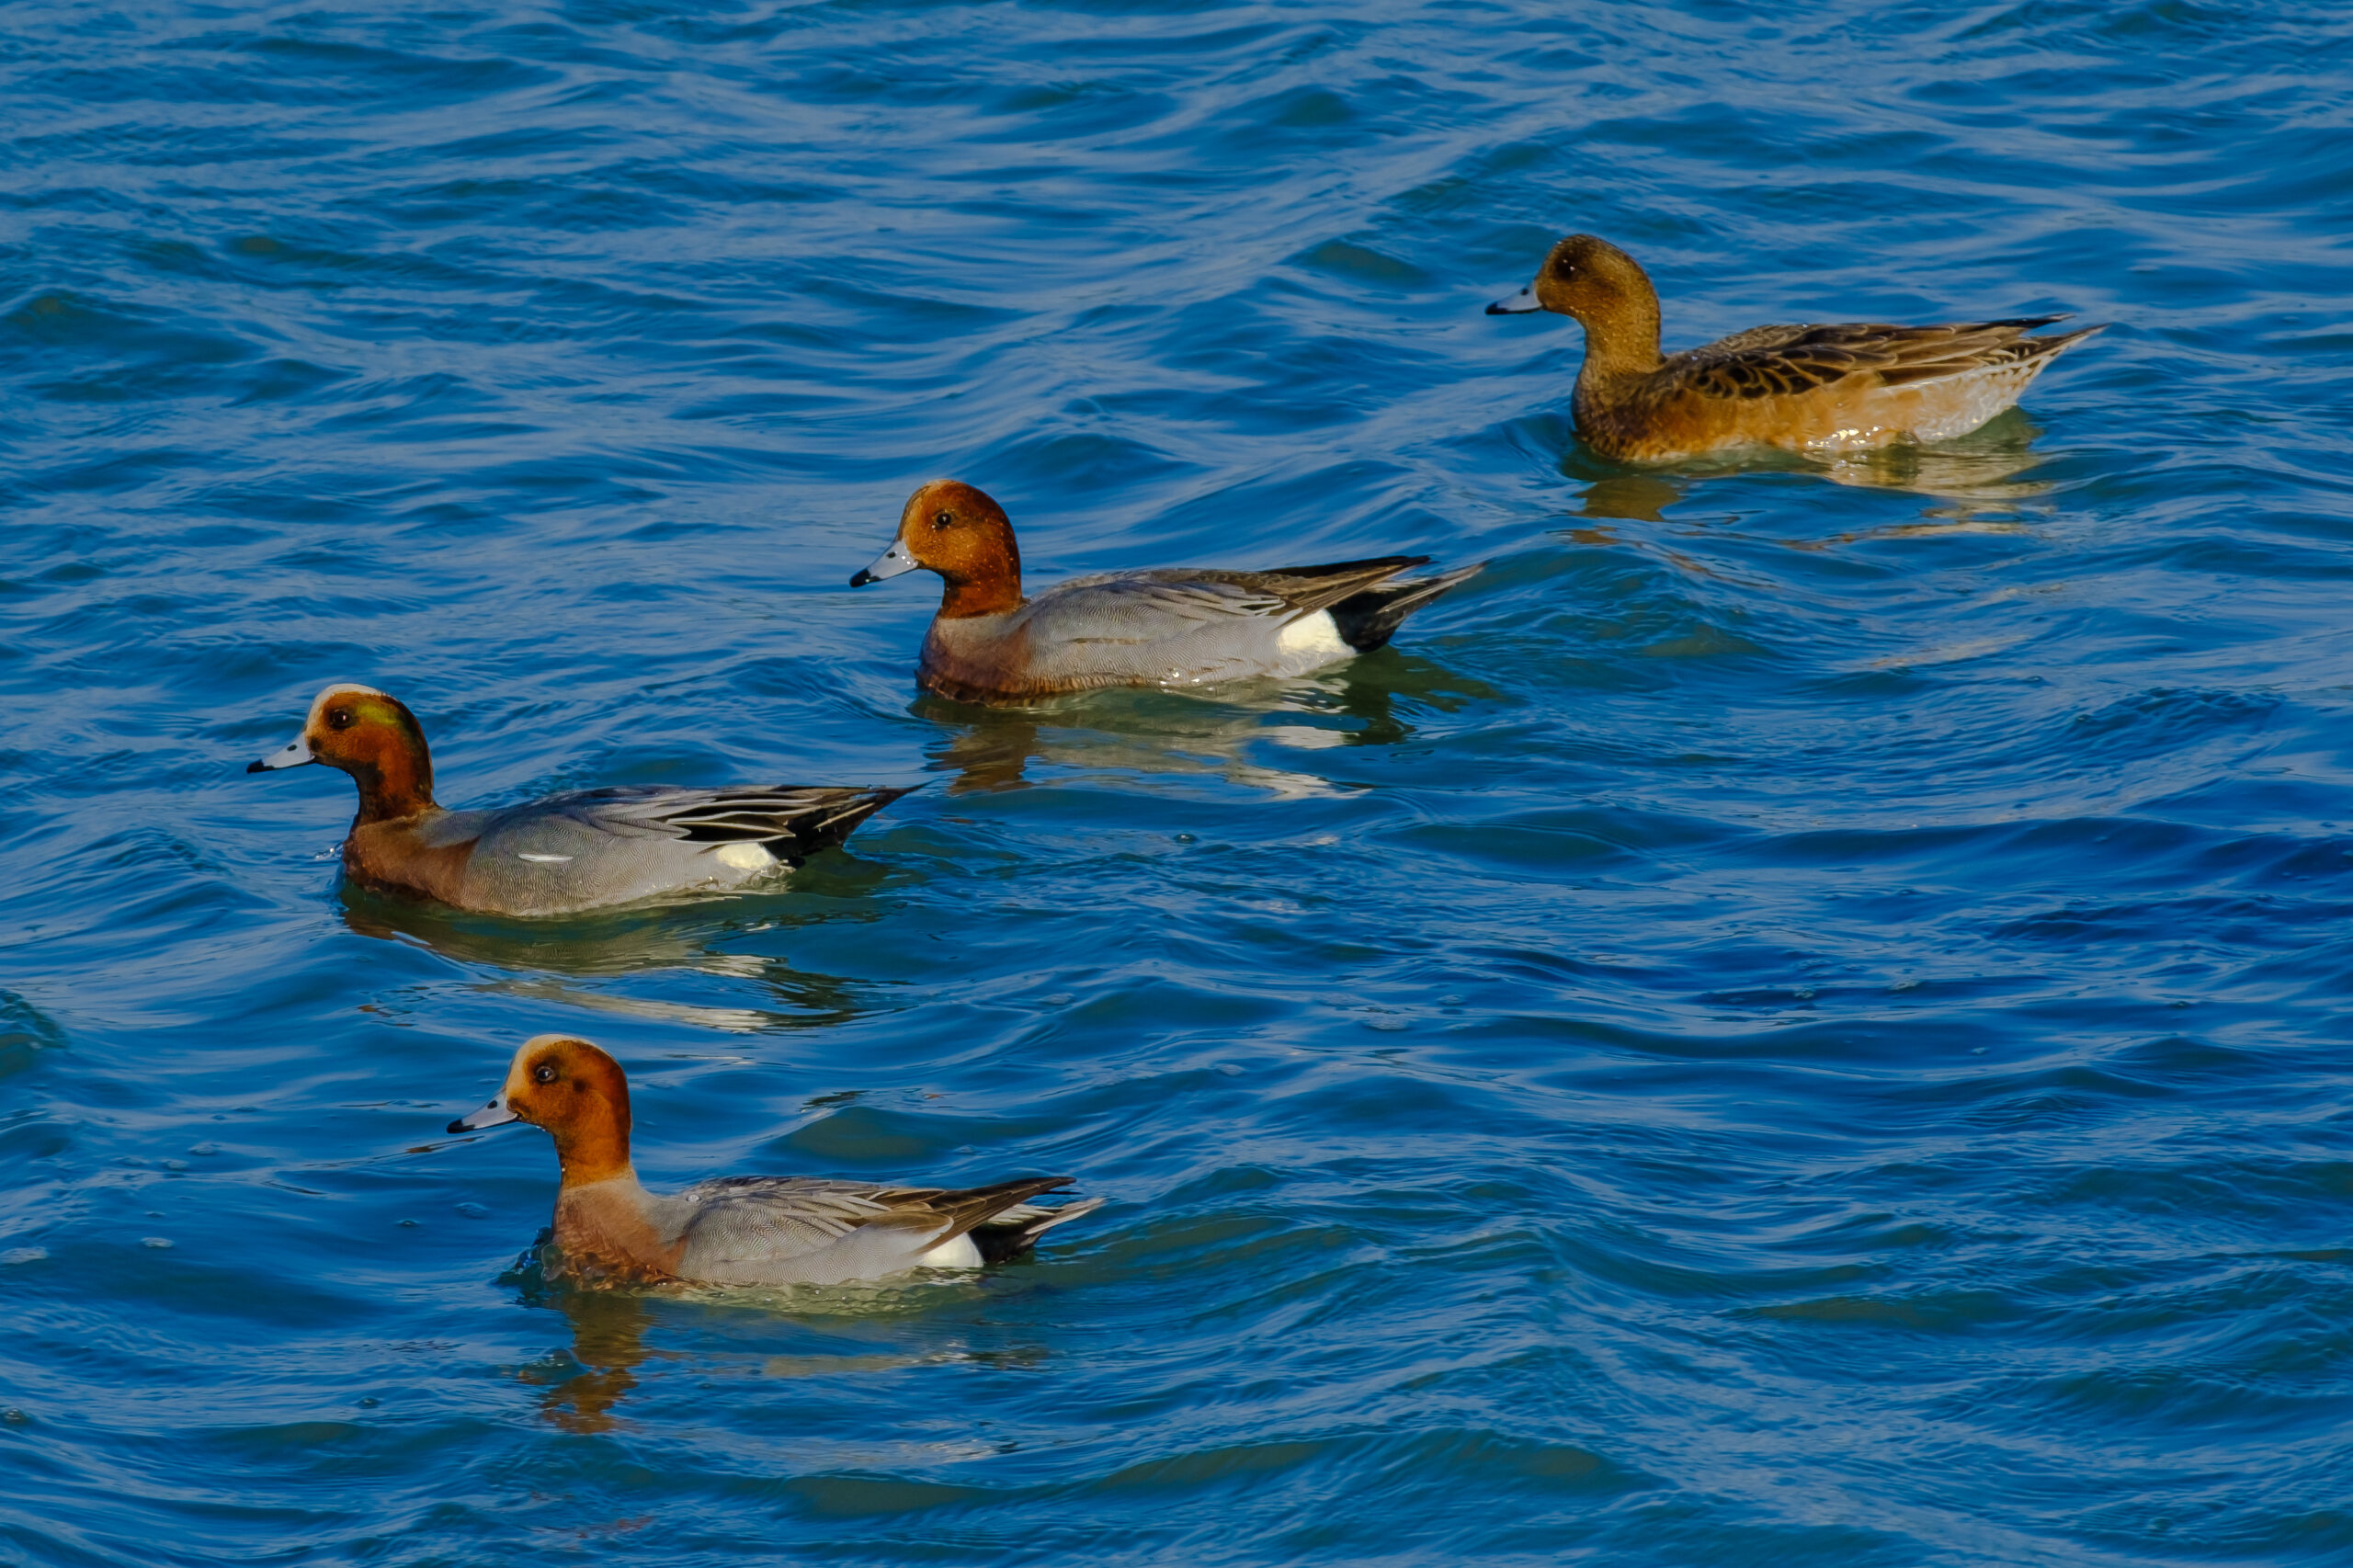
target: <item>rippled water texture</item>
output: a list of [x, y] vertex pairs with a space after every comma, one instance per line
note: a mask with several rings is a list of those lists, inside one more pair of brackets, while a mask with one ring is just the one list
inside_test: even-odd
[[[14, 6], [0, 52], [1, 542], [0, 1561], [27, 1564], [739, 1562], [2113, 1564], [2353, 1562], [2353, 566], [2347, 517], [2353, 32], [2335, 0], [1918, 6], [610, 4], [464, 8]], [[631, 1070], [648, 1180], [756, 1170], [958, 1181], [1065, 1171], [1109, 1203], [1029, 1264], [903, 1289], [776, 1298], [566, 1294], [522, 1266], [555, 1185], [541, 1133], [444, 1137], [529, 1033], [561, 1028], [607, 1043]], [[916, 482], [949, 473], [1007, 503], [1035, 580], [1133, 564], [1287, 564], [1406, 550], [1492, 565], [1377, 657], [1296, 684], [990, 713], [915, 697], [909, 674], [934, 580], [848, 590]], [[1660, 279], [1672, 346], [1763, 322], [2074, 312], [2117, 324], [1959, 448], [1847, 464], [1620, 470], [1577, 451], [1564, 415], [1574, 324], [1480, 313], [1575, 228], [1617, 238]], [[534, 926], [439, 915], [338, 887], [349, 785], [324, 770], [245, 778], [330, 678], [383, 684], [423, 716], [453, 804], [599, 781], [928, 782], [784, 892]]]

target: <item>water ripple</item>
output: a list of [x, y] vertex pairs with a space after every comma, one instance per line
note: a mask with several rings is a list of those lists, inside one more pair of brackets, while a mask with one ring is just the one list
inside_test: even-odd
[[[565, 1], [443, 11], [18, 7], [0, 150], [0, 668], [11, 813], [0, 835], [0, 1218], [2, 1538], [24, 1562], [718, 1560], [2039, 1564], [2339, 1561], [2347, 1551], [2353, 940], [2347, 543], [2347, 36], [2334, 7], [2212, 0], [1748, 10], [1703, 0], [1586, 8], [830, 3], [770, 8]], [[1109, 1199], [1031, 1264], [881, 1291], [585, 1295], [549, 1287], [531, 1258], [554, 1174], [539, 1135], [449, 1139], [523, 1035], [558, 1028], [607, 1041], [630, 1067], [648, 1179], [760, 1169], [957, 1181], [1050, 1169]], [[1488, 567], [1381, 653], [1299, 682], [988, 713], [915, 695], [908, 670], [930, 603], [910, 582], [849, 593], [915, 482], [950, 472], [1006, 501], [1033, 574], [1416, 551]], [[1938, 451], [1626, 471], [1575, 448], [1564, 412], [1577, 329], [1479, 313], [1571, 228], [1618, 238], [1658, 278], [1674, 346], [1766, 321], [2074, 312], [2114, 325], [1985, 430]], [[489, 803], [592, 782], [933, 781], [779, 892], [516, 927], [338, 887], [341, 779], [243, 776], [332, 678], [383, 684], [424, 716], [447, 801]]]

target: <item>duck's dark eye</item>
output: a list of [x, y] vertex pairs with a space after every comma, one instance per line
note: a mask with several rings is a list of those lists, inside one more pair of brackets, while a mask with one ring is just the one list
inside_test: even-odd
[[330, 728], [338, 731], [347, 729], [354, 722], [354, 713], [348, 709], [337, 709], [330, 711], [327, 718]]
[[541, 1063], [534, 1068], [532, 1074], [534, 1082], [542, 1085], [552, 1085], [557, 1079], [557, 1071], [551, 1063]]
[[936, 530], [943, 530], [951, 527], [954, 521], [953, 513], [947, 511], [940, 511], [932, 521]]
[[1554, 262], [1553, 270], [1557, 277], [1567, 278], [1574, 276], [1576, 270], [1575, 264], [1571, 258], [1563, 257]]

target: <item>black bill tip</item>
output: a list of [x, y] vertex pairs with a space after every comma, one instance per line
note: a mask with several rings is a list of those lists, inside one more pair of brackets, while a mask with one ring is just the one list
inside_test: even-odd
[[877, 580], [868, 569], [861, 569], [848, 580], [848, 585], [855, 587], [862, 586]]

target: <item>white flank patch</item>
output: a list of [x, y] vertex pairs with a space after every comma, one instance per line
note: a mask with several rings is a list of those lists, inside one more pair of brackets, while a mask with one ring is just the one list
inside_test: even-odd
[[916, 1260], [917, 1266], [946, 1268], [982, 1267], [983, 1260], [977, 1245], [967, 1233], [926, 1250]]
[[560, 855], [538, 854], [518, 852], [517, 858], [527, 862], [536, 864], [563, 864], [570, 862], [574, 857]]
[[1938, 419], [1924, 422], [1915, 432], [1916, 438], [1924, 443], [1946, 440], [1973, 431], [2013, 404], [2047, 362], [2047, 358], [1992, 368], [1961, 380], [1967, 395]]
[[778, 858], [762, 845], [749, 842], [733, 842], [724, 845], [713, 852], [715, 859], [733, 869], [748, 872], [759, 870], [776, 865]]
[[1339, 634], [1336, 623], [1328, 611], [1320, 611], [1297, 619], [1283, 627], [1279, 637], [1279, 651], [1285, 655], [1315, 657], [1326, 660], [1350, 656], [1355, 651]]

